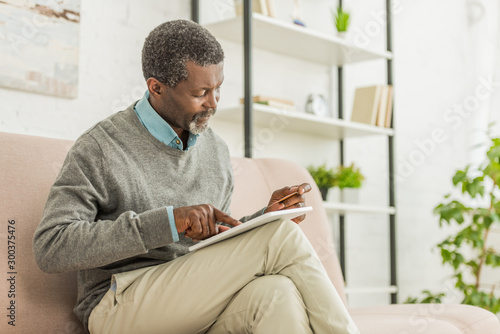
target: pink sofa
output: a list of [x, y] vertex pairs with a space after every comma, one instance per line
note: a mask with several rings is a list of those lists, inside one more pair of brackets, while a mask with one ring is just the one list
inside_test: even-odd
[[[69, 141], [13, 134], [0, 133], [0, 251], [0, 264], [2, 278], [0, 282], [1, 318], [0, 333], [75, 334], [84, 331], [72, 312], [76, 297], [76, 286], [75, 273], [49, 275], [40, 271], [35, 263], [32, 252], [32, 237], [41, 215], [48, 192], [72, 143]], [[500, 325], [496, 315], [479, 308], [462, 305], [391, 305], [387, 306], [354, 309], [350, 311], [362, 334], [405, 334], [422, 333], [445, 334], [500, 334]], [[272, 191], [283, 186], [305, 182], [314, 183], [305, 169], [293, 163], [275, 159], [252, 159], [234, 158], [235, 189], [231, 214], [237, 218], [264, 206]], [[300, 226], [311, 242], [322, 261], [332, 281], [345, 301], [344, 285], [334, 246], [331, 241], [327, 219], [317, 187], [307, 197], [307, 203], [315, 208]]]

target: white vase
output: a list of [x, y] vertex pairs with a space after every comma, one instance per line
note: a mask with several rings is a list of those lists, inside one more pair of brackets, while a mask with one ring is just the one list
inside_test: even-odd
[[345, 188], [341, 190], [341, 200], [343, 203], [358, 204], [360, 203], [360, 189], [358, 188]]

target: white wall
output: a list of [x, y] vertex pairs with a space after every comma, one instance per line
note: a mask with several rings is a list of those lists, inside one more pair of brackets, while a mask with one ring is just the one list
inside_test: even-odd
[[[456, 168], [461, 168], [471, 159], [468, 155], [470, 125], [476, 114], [449, 120], [442, 117], [457, 115], [448, 111], [456, 104], [461, 105], [480, 83], [479, 78], [487, 74], [477, 66], [479, 58], [476, 48], [483, 35], [476, 30], [478, 22], [491, 21], [498, 11], [491, 0], [480, 1], [491, 9], [475, 20], [467, 20], [470, 9], [466, 0], [417, 1], [407, 0], [395, 1], [394, 28], [395, 118], [396, 134], [398, 269], [401, 301], [423, 289], [438, 291], [445, 288], [449, 272], [441, 267], [439, 255], [431, 248], [447, 234], [438, 228], [437, 220], [432, 211], [446, 193], [451, 191], [451, 176]], [[82, 0], [79, 97], [75, 99], [63, 99], [0, 88], [0, 131], [74, 139], [91, 125], [139, 98], [145, 87], [140, 65], [140, 53], [145, 36], [154, 26], [169, 19], [189, 17], [189, 2], [180, 0], [143, 2], [136, 0], [112, 1]], [[387, 285], [389, 277], [388, 248], [388, 219], [385, 215], [347, 215], [347, 274], [350, 287]], [[330, 68], [266, 52], [254, 50], [255, 79], [254, 93], [292, 98], [298, 106], [303, 106], [309, 93], [318, 92], [328, 95]], [[361, 192], [361, 200], [374, 205], [385, 205], [388, 199], [387, 180], [387, 138], [374, 138], [346, 141], [347, 161], [355, 161], [366, 175], [366, 183]], [[261, 139], [254, 156], [287, 158], [303, 164], [338, 163], [338, 146], [336, 142], [283, 132], [276, 132], [272, 138]], [[385, 1], [347, 0], [343, 5], [353, 12], [351, 34], [347, 38], [357, 43], [367, 43], [370, 48], [383, 51], [385, 44], [385, 28], [378, 15], [384, 9]], [[236, 105], [242, 94], [242, 61], [241, 46], [221, 39], [226, 55], [225, 80], [220, 107]], [[345, 67], [345, 111], [348, 119], [355, 87], [385, 82], [385, 62], [375, 61]], [[304, 20], [309, 28], [333, 34], [329, 10], [336, 2], [322, 0], [303, 1]], [[233, 154], [242, 156], [242, 126], [215, 120], [211, 124], [228, 142]], [[356, 306], [389, 303], [388, 295], [350, 295], [350, 304]], [[215, 20], [222, 12], [213, 6], [214, 1], [202, 0], [202, 21]], [[278, 19], [289, 20], [292, 0], [276, 0]], [[500, 119], [497, 112], [493, 118]]]
[[[149, 1], [146, 7], [143, 1], [135, 0], [122, 1], [114, 0], [103, 1], [89, 0], [81, 0], [81, 7], [79, 74], [79, 90], [77, 99], [66, 99], [0, 88], [0, 131], [12, 132], [62, 138], [75, 139], [84, 131], [98, 121], [118, 110], [127, 106], [143, 95], [145, 87], [140, 64], [142, 44], [149, 31], [157, 25], [167, 20], [178, 18], [189, 18], [190, 8], [188, 1]], [[26, 17], [31, 22], [33, 17]]]

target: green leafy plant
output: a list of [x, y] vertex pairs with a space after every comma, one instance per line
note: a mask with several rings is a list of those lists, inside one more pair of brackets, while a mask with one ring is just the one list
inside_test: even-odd
[[346, 11], [344, 11], [341, 7], [337, 7], [336, 11], [332, 10], [332, 15], [334, 22], [335, 25], [338, 32], [346, 32], [348, 28], [350, 21], [349, 22], [350, 17], [350, 13]]
[[[452, 268], [455, 285], [464, 295], [462, 303], [482, 307], [494, 313], [500, 312], [500, 299], [495, 293], [495, 289], [500, 281], [489, 290], [481, 289], [480, 284], [481, 275], [485, 267], [500, 267], [500, 253], [486, 244], [492, 227], [500, 227], [500, 221], [500, 192], [500, 138], [493, 138], [485, 160], [478, 168], [473, 168], [469, 165], [463, 170], [457, 171], [453, 177], [453, 185], [459, 188], [466, 201], [462, 202], [456, 199], [451, 199], [449, 194], [445, 196], [446, 201], [435, 207], [434, 213], [438, 215], [440, 227], [444, 224], [458, 227], [459, 231], [450, 236], [437, 245], [441, 255], [443, 264]], [[422, 302], [433, 299], [429, 292]], [[409, 298], [406, 302], [418, 302], [417, 298]], [[445, 294], [439, 294], [439, 299], [434, 298], [433, 302], [440, 302], [440, 298]], [[483, 203], [484, 204], [471, 206], [466, 203]]]
[[349, 166], [339, 166], [336, 171], [337, 181], [337, 185], [340, 189], [347, 188], [357, 188], [361, 187], [363, 180], [364, 182], [364, 177], [359, 168], [357, 168], [353, 163]]
[[329, 168], [324, 164], [317, 167], [313, 166], [309, 166], [307, 169], [313, 178], [321, 192], [323, 199], [326, 200], [326, 195], [329, 189], [333, 187], [337, 184], [337, 176], [336, 172], [333, 168]]
[[444, 293], [440, 293], [434, 294], [430, 291], [429, 290], [425, 290], [421, 293], [425, 296], [420, 300], [417, 299], [419, 298], [412, 297], [408, 297], [405, 303], [409, 304], [422, 303], [442, 303], [442, 299], [445, 295]]
[[358, 168], [353, 163], [349, 166], [339, 166], [336, 168], [327, 168], [326, 163], [318, 167], [310, 166], [307, 169], [320, 189], [323, 199], [326, 200], [326, 196], [329, 188], [338, 187], [341, 189], [346, 188], [357, 188], [361, 187], [364, 177]]

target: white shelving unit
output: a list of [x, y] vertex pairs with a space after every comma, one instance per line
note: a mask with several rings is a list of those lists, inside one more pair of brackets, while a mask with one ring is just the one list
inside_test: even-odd
[[[382, 135], [391, 136], [395, 133], [392, 129], [379, 127], [360, 123], [352, 122], [336, 118], [323, 118], [302, 112], [285, 110], [258, 104], [254, 104], [253, 109], [253, 120], [255, 125], [266, 127], [273, 126], [279, 119], [281, 124], [285, 124], [287, 131], [301, 132], [311, 135], [325, 137], [330, 139], [337, 140], [353, 137], [361, 137], [375, 135]], [[216, 117], [220, 120], [232, 121], [240, 123], [243, 121], [243, 115], [242, 106], [237, 106], [239, 107], [219, 109]]]
[[327, 213], [335, 213], [339, 214], [354, 213], [377, 214], [395, 214], [397, 210], [393, 207], [388, 207], [368, 206], [355, 204], [345, 203], [323, 202], [323, 205]]
[[[389, 62], [392, 58], [392, 53], [387, 51], [377, 51], [357, 47], [341, 38], [329, 35], [256, 13], [252, 13], [250, 22], [252, 43], [250, 47], [243, 31], [244, 24], [242, 16], [205, 25], [216, 37], [245, 45], [246, 50], [256, 48], [330, 67], [339, 66], [339, 78], [341, 78], [341, 67], [350, 64], [375, 60], [385, 60]], [[312, 136], [341, 142], [346, 138], [377, 136], [388, 136], [390, 140], [394, 135], [394, 129], [374, 126], [352, 122], [340, 118], [322, 118], [299, 110], [293, 111], [257, 104], [245, 106], [238, 106], [231, 108], [222, 108], [217, 111], [217, 119], [241, 124], [245, 122], [244, 114], [249, 111], [252, 121], [250, 126], [269, 127], [278, 125], [285, 131], [302, 133]], [[324, 202], [324, 207], [328, 214], [340, 214], [342, 218], [346, 214], [350, 213], [391, 215], [392, 227], [396, 209], [392, 207], [380, 207], [340, 203]], [[353, 288], [348, 286], [345, 292], [349, 294], [364, 293], [388, 293], [392, 295], [391, 300], [395, 302], [397, 290], [395, 274], [395, 262], [391, 251], [391, 283], [384, 287], [363, 287]], [[251, 77], [251, 61], [245, 69], [246, 77]], [[252, 85], [245, 82], [245, 87]], [[245, 141], [247, 136], [245, 127]], [[391, 240], [391, 249], [394, 248]]]
[[344, 292], [348, 295], [359, 294], [366, 294], [371, 293], [369, 294], [378, 293], [397, 293], [398, 291], [398, 287], [396, 286], [391, 286], [387, 287], [370, 287], [356, 288], [346, 287]]
[[[331, 36], [306, 28], [297, 26], [291, 23], [285, 22], [266, 16], [257, 13], [253, 13], [252, 20], [253, 47], [289, 56], [325, 65], [336, 66], [376, 59], [392, 59], [392, 53], [385, 51], [381, 52], [360, 48], [350, 44], [343, 39], [335, 36]], [[242, 29], [243, 25], [241, 16], [232, 19], [205, 25], [207, 29], [217, 36], [234, 42], [241, 43], [243, 38]]]

